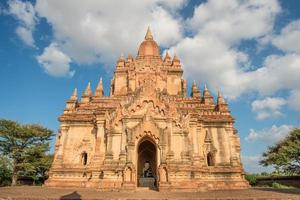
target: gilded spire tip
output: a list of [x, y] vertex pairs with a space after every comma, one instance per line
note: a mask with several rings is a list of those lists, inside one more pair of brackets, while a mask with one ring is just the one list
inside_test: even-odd
[[153, 36], [150, 29], [150, 27], [149, 25], [145, 36], [145, 40], [153, 40]]

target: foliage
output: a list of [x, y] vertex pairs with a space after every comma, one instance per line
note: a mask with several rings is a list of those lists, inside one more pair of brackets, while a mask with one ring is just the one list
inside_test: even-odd
[[257, 182], [256, 177], [257, 179], [257, 174], [246, 174], [245, 177], [247, 181], [248, 181], [251, 186], [255, 186]]
[[49, 148], [49, 141], [52, 135], [52, 131], [39, 125], [34, 124], [30, 124], [22, 125], [14, 121], [8, 120], [0, 120], [0, 151], [1, 155], [5, 156], [11, 160], [12, 166], [12, 185], [16, 185], [18, 175], [22, 173], [26, 174], [30, 174], [36, 178], [40, 176], [45, 176], [45, 171], [49, 168], [51, 161], [50, 157], [48, 157], [46, 153]]
[[272, 182], [269, 186], [273, 188], [278, 189], [290, 188], [290, 187], [276, 182]]
[[7, 157], [3, 156], [1, 156], [0, 159], [0, 186], [6, 186], [11, 184], [12, 168], [11, 162]]
[[291, 175], [300, 174], [300, 128], [292, 130], [287, 137], [283, 140], [275, 145], [268, 148], [267, 152], [263, 153], [263, 158], [260, 162], [263, 166], [267, 166], [271, 165], [275, 167], [277, 173]]

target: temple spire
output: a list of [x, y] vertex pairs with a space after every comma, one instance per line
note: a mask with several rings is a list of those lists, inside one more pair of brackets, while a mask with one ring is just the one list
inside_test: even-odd
[[204, 91], [208, 91], [207, 84], [205, 83], [204, 87]]
[[165, 54], [164, 62], [170, 62], [171, 60], [171, 58], [168, 51], [166, 51], [166, 56]]
[[180, 67], [180, 61], [175, 52], [172, 62], [172, 66]]
[[73, 93], [69, 99], [66, 103], [66, 107], [65, 108], [64, 113], [68, 113], [71, 112], [76, 108], [77, 104], [77, 88], [75, 88], [73, 92]]
[[71, 97], [70, 96], [70, 100], [75, 100], [76, 102], [77, 98], [77, 88], [75, 88]]
[[125, 67], [125, 59], [123, 54], [122, 52], [117, 62], [117, 67]]
[[212, 95], [210, 93], [208, 89], [206, 83], [204, 87], [203, 96], [204, 104], [212, 105], [214, 104], [214, 100]]
[[199, 89], [198, 88], [195, 80], [194, 79], [192, 87], [191, 96], [195, 98], [200, 98], [201, 94]]
[[90, 82], [88, 82], [88, 84], [86, 88], [86, 90], [85, 90], [83, 95], [86, 96], [91, 96], [92, 93], [91, 90]]
[[145, 40], [153, 40], [153, 36], [151, 32], [149, 25], [147, 31], [147, 32], [145, 36]]
[[127, 61], [128, 62], [133, 62], [133, 58], [131, 54], [128, 54]]
[[217, 104], [225, 104], [225, 100], [220, 91], [219, 89], [218, 91], [218, 95]]
[[228, 104], [226, 103], [224, 98], [221, 93], [219, 89], [218, 91], [218, 95], [217, 104], [217, 110], [221, 112], [229, 112]]
[[89, 81], [88, 84], [81, 98], [81, 101], [82, 103], [86, 103], [90, 101], [91, 99], [92, 93], [90, 83]]
[[98, 84], [96, 89], [95, 94], [94, 96], [97, 97], [102, 97], [104, 93], [103, 90], [103, 88], [102, 77], [101, 77]]

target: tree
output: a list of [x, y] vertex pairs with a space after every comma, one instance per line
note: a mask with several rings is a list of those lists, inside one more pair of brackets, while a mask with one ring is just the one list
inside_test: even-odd
[[10, 159], [8, 159], [8, 158], [4, 156], [0, 156], [0, 186], [6, 186], [11, 184], [11, 178], [12, 172], [12, 168]]
[[273, 146], [269, 147], [267, 151], [263, 154], [263, 158], [260, 162], [261, 165], [267, 166], [271, 165], [275, 167], [275, 168], [278, 172], [283, 173], [290, 175], [296, 174], [300, 174], [300, 130], [299, 128], [291, 131], [285, 139]]
[[[14, 121], [1, 119], [0, 122], [0, 153], [10, 159], [12, 164], [12, 185], [16, 185], [19, 173], [23, 171], [27, 171], [31, 169], [36, 172], [38, 168], [36, 164], [41, 162], [49, 148], [49, 141], [53, 133], [52, 131], [39, 125], [33, 124], [28, 124], [22, 125]], [[42, 170], [43, 166], [40, 170]]]

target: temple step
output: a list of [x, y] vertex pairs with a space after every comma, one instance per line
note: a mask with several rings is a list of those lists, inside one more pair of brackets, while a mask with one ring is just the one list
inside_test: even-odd
[[149, 191], [152, 190], [148, 187], [137, 187], [136, 191], [140, 191], [138, 192], [143, 191], [141, 192], [145, 191]]

